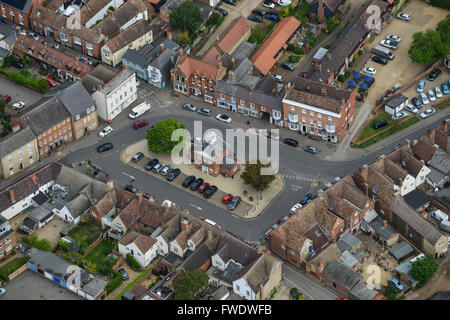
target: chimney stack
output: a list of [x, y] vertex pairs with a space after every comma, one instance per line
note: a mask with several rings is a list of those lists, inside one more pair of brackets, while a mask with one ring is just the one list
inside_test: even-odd
[[15, 197], [14, 191], [12, 190], [10, 190], [10, 197], [11, 203], [15, 203], [16, 202]]
[[411, 141], [409, 139], [405, 139], [406, 146], [410, 149], [411, 147]]
[[183, 218], [180, 223], [181, 225], [181, 231], [185, 231], [190, 229], [191, 225], [191, 222], [188, 220]]
[[165, 47], [164, 44], [165, 43], [161, 43], [159, 47], [160, 47], [160, 53], [162, 53], [163, 52]]
[[383, 227], [387, 227], [387, 221], [385, 220], [383, 220]]
[[12, 132], [13, 133], [14, 133], [18, 132], [21, 128], [20, 124], [18, 123], [20, 122], [16, 122], [11, 126]]
[[324, 87], [322, 87], [321, 91], [321, 95], [324, 96], [326, 96], [327, 92], [326, 93], [326, 88]]
[[233, 81], [235, 80], [235, 76], [234, 71], [230, 70], [229, 70], [228, 74], [229, 80]]
[[114, 188], [114, 184], [113, 180], [108, 180], [107, 183], [107, 191], [109, 191], [113, 189]]
[[210, 230], [208, 230], [208, 240], [211, 241], [212, 241], [212, 231]]
[[445, 119], [447, 120], [443, 121], [443, 129], [444, 133], [447, 133], [448, 128], [448, 124], [450, 121], [450, 119]]
[[141, 191], [138, 191], [137, 195], [138, 197], [139, 203], [141, 203], [143, 199], [143, 195]]
[[323, 263], [320, 263], [319, 266], [319, 271], [322, 272], [325, 266]]

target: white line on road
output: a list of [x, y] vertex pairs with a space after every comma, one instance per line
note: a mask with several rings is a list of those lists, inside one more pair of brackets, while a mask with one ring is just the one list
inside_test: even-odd
[[203, 209], [202, 208], [195, 205], [191, 203], [190, 205], [195, 208], [201, 211], [203, 211]]
[[133, 177], [133, 176], [126, 173], [125, 172], [121, 172], [123, 175], [127, 176], [131, 179], [135, 179], [135, 177]]

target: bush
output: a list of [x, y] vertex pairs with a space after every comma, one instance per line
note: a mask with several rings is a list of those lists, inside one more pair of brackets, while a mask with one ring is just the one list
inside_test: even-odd
[[15, 57], [12, 55], [8, 55], [10, 56], [5, 57], [3, 61], [2, 67], [4, 68], [8, 68], [14, 61], [16, 61]]
[[109, 281], [105, 287], [105, 291], [109, 294], [122, 284], [123, 280], [123, 278], [122, 274], [117, 271], [113, 270], [111, 270], [111, 272], [114, 276], [114, 277], [110, 282]]
[[319, 40], [317, 37], [312, 37], [309, 42], [309, 45], [311, 49], [316, 45]]
[[31, 79], [25, 75], [27, 71], [23, 70], [20, 72], [15, 72], [7, 70], [4, 68], [0, 68], [0, 72], [15, 82], [22, 85], [26, 85], [34, 88], [42, 90], [44, 89], [48, 89], [48, 84], [46, 80], [44, 79], [39, 80]]
[[126, 261], [127, 263], [132, 269], [136, 271], [140, 271], [141, 269], [141, 267], [134, 257], [129, 254], [127, 254], [126, 257]]
[[22, 241], [40, 250], [48, 251], [52, 251], [54, 249], [53, 248], [50, 243], [49, 240], [45, 239], [38, 240], [37, 235], [34, 234], [32, 235], [22, 237]]
[[298, 56], [291, 55], [290, 57], [289, 55], [289, 62], [292, 63], [298, 63], [300, 61], [300, 57]]
[[70, 247], [70, 243], [69, 243], [65, 241], [59, 240], [58, 243], [58, 247], [62, 249], [64, 252], [68, 252]]

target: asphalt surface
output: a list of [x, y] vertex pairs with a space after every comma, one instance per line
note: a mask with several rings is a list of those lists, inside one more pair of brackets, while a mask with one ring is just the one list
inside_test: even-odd
[[2, 96], [7, 95], [11, 96], [10, 104], [12, 104], [20, 101], [25, 102], [27, 106], [28, 106], [38, 101], [42, 98], [42, 95], [28, 88], [17, 85], [17, 84], [2, 77], [0, 77], [0, 93]]

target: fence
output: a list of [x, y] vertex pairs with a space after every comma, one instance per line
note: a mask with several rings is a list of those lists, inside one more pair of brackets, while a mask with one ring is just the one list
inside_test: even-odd
[[83, 256], [85, 257], [86, 256], [103, 240], [103, 237], [100, 235], [95, 242], [91, 244], [91, 245]]
[[17, 277], [18, 276], [26, 270], [27, 270], [28, 266], [28, 265], [26, 262], [25, 264], [15, 271], [8, 276], [9, 280], [10, 281]]
[[124, 262], [125, 264], [125, 258], [121, 255], [119, 253], [119, 258], [115, 265], [111, 268], [114, 270], [117, 270]]

